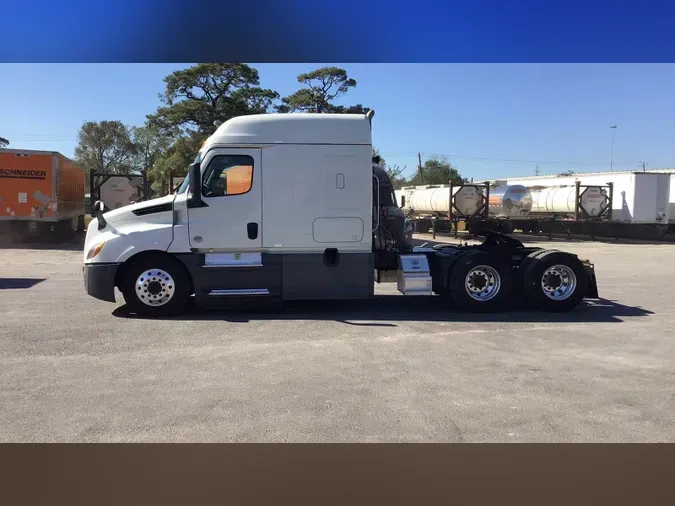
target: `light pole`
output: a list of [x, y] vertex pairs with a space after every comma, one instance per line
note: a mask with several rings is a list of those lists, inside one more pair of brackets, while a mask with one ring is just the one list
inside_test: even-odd
[[612, 131], [612, 143], [611, 152], [610, 167], [610, 171], [613, 171], [613, 160], [614, 152], [615, 136], [615, 132], [617, 128], [617, 125], [613, 125], [609, 127]]

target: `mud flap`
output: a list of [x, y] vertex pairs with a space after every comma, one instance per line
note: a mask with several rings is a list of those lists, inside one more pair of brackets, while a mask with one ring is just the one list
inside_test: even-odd
[[582, 261], [585, 269], [589, 277], [589, 283], [587, 293], [585, 294], [585, 298], [595, 299], [599, 298], [597, 283], [594, 267], [594, 265], [586, 261]]

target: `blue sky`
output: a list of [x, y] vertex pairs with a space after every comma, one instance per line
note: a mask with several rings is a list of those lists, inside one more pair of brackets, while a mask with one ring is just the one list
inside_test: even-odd
[[[643, 160], [649, 168], [675, 167], [675, 64], [339, 64], [359, 83], [340, 101], [345, 104], [360, 103], [375, 109], [374, 144], [389, 162], [415, 170], [418, 151], [424, 156], [445, 155], [466, 177], [483, 178], [534, 174], [538, 165], [542, 174], [569, 171], [609, 170], [612, 132], [609, 125], [617, 125], [614, 158], [614, 169], [636, 169]], [[146, 114], [154, 111], [159, 104], [158, 93], [163, 91], [163, 76], [188, 64], [0, 64], [0, 136], [8, 138], [13, 148], [56, 150], [72, 157], [78, 130], [84, 121], [119, 120], [131, 125], [141, 124]], [[323, 65], [319, 64], [253, 64], [260, 72], [261, 85], [285, 95], [297, 90], [296, 75]]]

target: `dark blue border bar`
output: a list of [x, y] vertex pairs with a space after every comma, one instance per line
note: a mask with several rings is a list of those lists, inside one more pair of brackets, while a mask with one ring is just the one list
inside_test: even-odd
[[0, 11], [0, 62], [173, 62], [198, 61], [299, 62], [675, 62], [675, 2], [582, 1], [578, 0], [527, 2], [520, 0], [431, 1], [393, 2], [358, 0], [327, 2], [300, 0], [285, 2], [250, 0], [241, 3], [221, 2], [210, 6], [207, 2], [168, 0], [69, 1], [59, 2], [5, 0]]

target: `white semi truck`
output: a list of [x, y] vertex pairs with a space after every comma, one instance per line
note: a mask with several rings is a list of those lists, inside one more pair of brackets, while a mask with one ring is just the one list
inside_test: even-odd
[[104, 202], [95, 203], [84, 247], [84, 281], [86, 291], [95, 298], [115, 303], [115, 287], [119, 288], [131, 312], [148, 315], [170, 315], [179, 312], [192, 295], [198, 305], [211, 306], [225, 300], [257, 298], [272, 301], [319, 299], [360, 299], [374, 296], [374, 283], [395, 282], [403, 295], [440, 295], [459, 308], [476, 311], [502, 311], [521, 295], [530, 306], [549, 311], [570, 311], [585, 297], [598, 297], [593, 265], [570, 253], [528, 247], [508, 236], [489, 233], [481, 245], [413, 248], [405, 229], [405, 216], [396, 201], [392, 184], [385, 171], [373, 163], [371, 134], [372, 110], [365, 114], [273, 114], [238, 117], [223, 123], [203, 145], [188, 173], [188, 177], [175, 194], [105, 212]]

